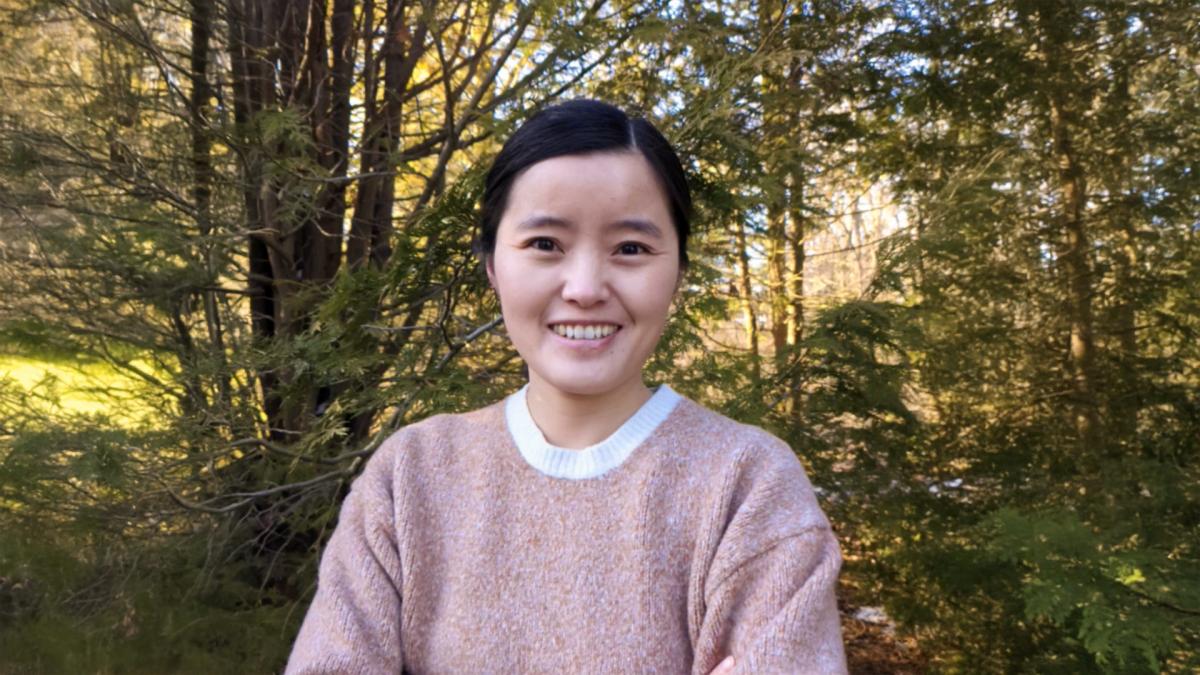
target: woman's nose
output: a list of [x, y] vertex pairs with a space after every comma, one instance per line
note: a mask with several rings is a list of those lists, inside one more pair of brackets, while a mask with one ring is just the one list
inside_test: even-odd
[[607, 300], [609, 293], [604, 264], [587, 256], [580, 256], [565, 266], [564, 271], [565, 278], [563, 283], [562, 296], [564, 300], [583, 306], [587, 306]]

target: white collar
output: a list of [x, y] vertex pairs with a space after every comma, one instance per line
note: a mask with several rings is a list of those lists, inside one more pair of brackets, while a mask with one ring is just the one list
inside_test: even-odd
[[506, 399], [505, 418], [511, 435], [519, 451], [528, 464], [548, 476], [577, 480], [597, 477], [622, 464], [640, 444], [644, 442], [667, 417], [682, 397], [666, 384], [661, 384], [648, 400], [610, 436], [597, 444], [578, 450], [561, 448], [550, 444], [534, 421], [529, 411], [526, 396], [527, 384]]

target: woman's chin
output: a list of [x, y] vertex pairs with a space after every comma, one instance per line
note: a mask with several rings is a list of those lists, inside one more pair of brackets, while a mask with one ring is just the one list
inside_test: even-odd
[[582, 375], [576, 373], [568, 374], [551, 373], [541, 378], [544, 383], [565, 394], [575, 396], [598, 396], [610, 393], [620, 388], [623, 383], [622, 378], [599, 373]]

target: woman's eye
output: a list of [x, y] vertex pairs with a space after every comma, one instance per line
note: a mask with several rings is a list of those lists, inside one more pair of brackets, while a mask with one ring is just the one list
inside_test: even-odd
[[553, 252], [555, 249], [556, 245], [553, 240], [546, 238], [537, 238], [530, 241], [527, 245], [528, 246], [540, 251]]
[[633, 242], [627, 242], [620, 245], [619, 250], [622, 255], [637, 255], [644, 252], [649, 252], [649, 248], [642, 244]]

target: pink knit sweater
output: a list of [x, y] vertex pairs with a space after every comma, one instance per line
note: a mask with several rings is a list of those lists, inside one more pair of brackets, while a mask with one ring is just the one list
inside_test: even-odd
[[846, 669], [834, 590], [841, 560], [838, 546], [798, 459], [786, 444], [761, 429], [733, 421], [663, 387], [608, 440], [581, 451], [551, 447], [531, 420], [522, 390], [499, 403], [465, 414], [436, 416], [400, 430], [379, 448], [353, 486], [320, 564], [318, 588], [292, 652], [286, 673], [709, 673], [726, 655], [734, 654], [738, 673], [843, 673]]

